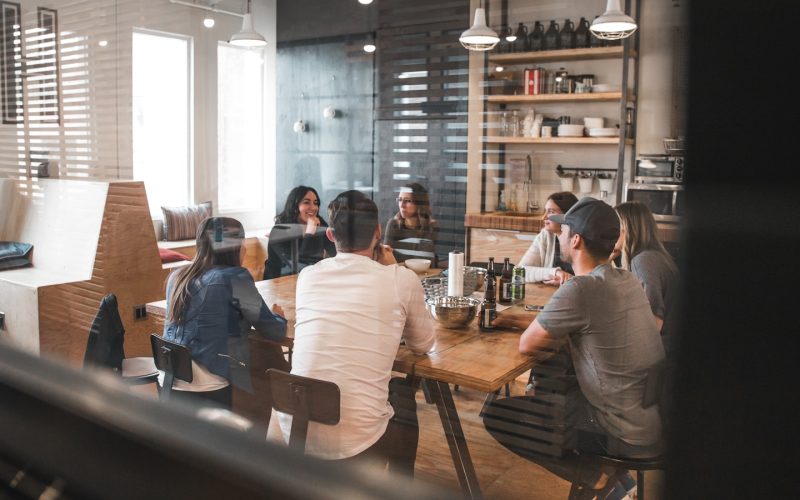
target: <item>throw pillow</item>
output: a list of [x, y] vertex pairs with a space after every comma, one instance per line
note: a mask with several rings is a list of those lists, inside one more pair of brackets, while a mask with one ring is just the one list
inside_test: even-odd
[[159, 248], [160, 257], [162, 264], [167, 263], [180, 261], [187, 260], [185, 261], [191, 260], [189, 257], [179, 252], [172, 250], [163, 248]]
[[200, 223], [206, 218], [212, 216], [212, 202], [208, 201], [194, 206], [174, 207], [162, 207], [164, 230], [164, 239], [168, 241], [195, 239], [197, 230]]
[[32, 255], [33, 245], [26, 243], [10, 241], [0, 241], [0, 270], [4, 270], [32, 266]]

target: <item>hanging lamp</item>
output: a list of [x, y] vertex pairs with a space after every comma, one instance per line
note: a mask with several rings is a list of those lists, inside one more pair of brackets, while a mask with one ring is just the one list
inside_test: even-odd
[[475, 12], [474, 23], [470, 28], [462, 33], [459, 39], [460, 42], [466, 49], [476, 51], [484, 51], [491, 50], [498, 43], [500, 39], [495, 31], [494, 31], [486, 25], [485, 11], [483, 7], [478, 7]]
[[617, 40], [629, 37], [636, 31], [637, 25], [634, 19], [622, 12], [619, 0], [608, 0], [606, 11], [591, 23], [590, 30], [595, 37], [606, 40]]
[[264, 37], [254, 30], [252, 21], [251, 10], [251, 0], [247, 0], [247, 9], [243, 17], [242, 29], [230, 38], [229, 43], [232, 45], [244, 47], [259, 47], [267, 45]]

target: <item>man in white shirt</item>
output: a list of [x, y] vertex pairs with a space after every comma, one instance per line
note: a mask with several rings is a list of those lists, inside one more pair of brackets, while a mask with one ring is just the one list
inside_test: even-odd
[[[423, 354], [432, 348], [435, 340], [434, 324], [424, 306], [424, 292], [418, 277], [413, 271], [397, 265], [390, 247], [380, 244], [381, 232], [376, 204], [357, 190], [340, 193], [330, 204], [328, 236], [336, 243], [337, 255], [303, 269], [298, 277], [296, 292], [296, 321], [292, 365], [293, 374], [334, 382], [338, 385], [341, 393], [340, 422], [333, 427], [310, 422], [305, 452], [326, 459], [359, 459], [368, 457], [389, 465], [390, 470], [413, 476], [418, 437], [415, 392], [403, 379], [390, 376], [401, 338], [414, 353]], [[288, 440], [291, 424], [291, 416], [278, 413], [284, 438]]]

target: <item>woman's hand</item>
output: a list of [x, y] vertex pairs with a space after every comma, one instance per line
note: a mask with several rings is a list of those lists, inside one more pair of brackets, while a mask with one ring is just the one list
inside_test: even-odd
[[557, 267], [552, 278], [543, 282], [545, 284], [553, 286], [559, 286], [567, 281], [573, 277], [573, 275]]
[[315, 234], [317, 229], [320, 224], [320, 219], [316, 216], [309, 215], [305, 231], [306, 234]]
[[273, 313], [282, 317], [285, 318], [285, 313], [283, 309], [277, 304], [273, 304], [271, 309]]
[[388, 245], [378, 243], [375, 247], [373, 255], [375, 260], [381, 264], [386, 265], [390, 265], [397, 264], [396, 260], [393, 253], [393, 248]]

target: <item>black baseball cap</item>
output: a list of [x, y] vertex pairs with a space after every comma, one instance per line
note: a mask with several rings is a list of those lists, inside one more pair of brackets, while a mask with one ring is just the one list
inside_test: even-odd
[[583, 197], [564, 214], [553, 214], [548, 217], [552, 222], [569, 225], [573, 233], [580, 234], [589, 241], [615, 241], [619, 238], [620, 230], [620, 222], [616, 211], [610, 206], [600, 200], [590, 197]]

